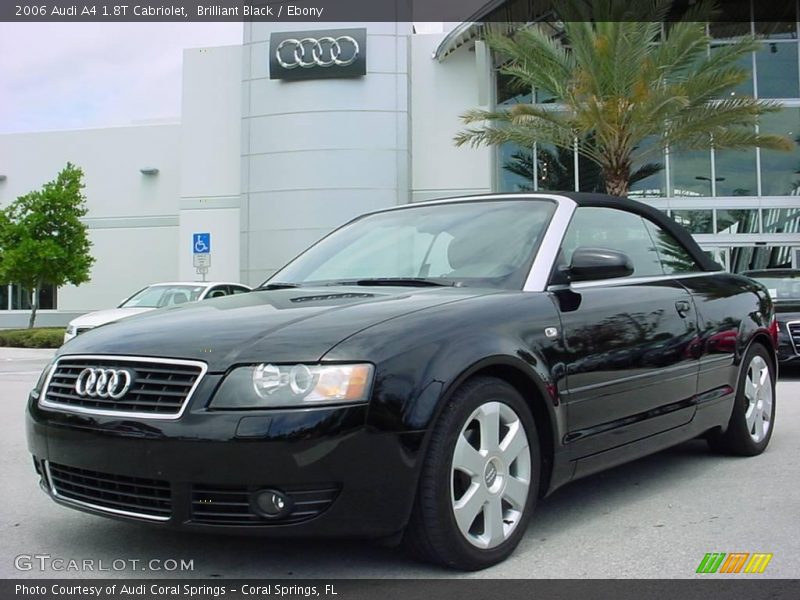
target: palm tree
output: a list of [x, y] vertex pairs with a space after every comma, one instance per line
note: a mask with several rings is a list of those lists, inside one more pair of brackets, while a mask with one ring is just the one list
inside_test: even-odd
[[[755, 147], [791, 151], [794, 142], [782, 136], [755, 133], [759, 116], [781, 109], [776, 103], [730, 93], [749, 76], [737, 61], [759, 47], [759, 42], [747, 36], [709, 51], [710, 38], [705, 27], [715, 10], [712, 4], [704, 1], [689, 8], [678, 20], [661, 29], [672, 8], [674, 0], [571, 0], [559, 4], [564, 36], [553, 37], [536, 25], [521, 28], [511, 35], [489, 28], [486, 34], [487, 44], [506, 61], [500, 69], [521, 89], [545, 90], [555, 97], [554, 105], [517, 104], [503, 110], [470, 110], [461, 117], [469, 127], [455, 135], [455, 145], [495, 145], [512, 142], [529, 149], [535, 142], [570, 150], [577, 141], [579, 153], [600, 166], [607, 193], [626, 197], [631, 181], [632, 165], [660, 156], [665, 147], [671, 150], [741, 149]], [[656, 138], [657, 143], [642, 143]]]

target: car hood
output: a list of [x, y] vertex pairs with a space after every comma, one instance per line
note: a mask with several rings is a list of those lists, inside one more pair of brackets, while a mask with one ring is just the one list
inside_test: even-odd
[[135, 315], [155, 310], [151, 308], [132, 308], [119, 308], [97, 311], [83, 315], [70, 321], [70, 325], [82, 328], [91, 328], [96, 327]]
[[297, 289], [263, 290], [154, 311], [89, 331], [64, 345], [58, 354], [113, 354], [198, 359], [208, 363], [210, 371], [224, 371], [232, 365], [256, 362], [315, 362], [342, 340], [373, 325], [408, 313], [498, 292], [494, 290], [471, 288], [450, 288], [306, 287]]

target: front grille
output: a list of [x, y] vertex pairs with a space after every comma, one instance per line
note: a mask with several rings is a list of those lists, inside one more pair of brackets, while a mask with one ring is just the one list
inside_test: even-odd
[[168, 482], [151, 479], [137, 478], [96, 472], [88, 470], [50, 463], [46, 463], [46, 472], [51, 490], [56, 497], [81, 505], [116, 514], [146, 518], [154, 520], [169, 520], [172, 509], [170, 488]]
[[[129, 357], [91, 356], [66, 356], [57, 361], [49, 377], [41, 402], [42, 406], [75, 412], [121, 416], [138, 416], [154, 418], [179, 418], [206, 369], [205, 362]], [[75, 386], [79, 376], [85, 368], [102, 369], [125, 369], [132, 374], [130, 389], [119, 399], [78, 394]]]
[[796, 352], [800, 351], [800, 322], [792, 322], [787, 325], [788, 329], [795, 351]]
[[284, 493], [293, 499], [293, 510], [285, 517], [278, 520], [271, 520], [260, 517], [251, 510], [249, 500], [253, 492], [270, 486], [255, 487], [207, 485], [195, 484], [192, 488], [192, 521], [200, 523], [226, 525], [259, 526], [296, 523], [316, 517], [330, 506], [338, 494], [339, 488], [333, 484], [316, 489], [281, 489]]
[[76, 331], [75, 336], [80, 335], [88, 331], [93, 328], [87, 327], [80, 327], [76, 329]]

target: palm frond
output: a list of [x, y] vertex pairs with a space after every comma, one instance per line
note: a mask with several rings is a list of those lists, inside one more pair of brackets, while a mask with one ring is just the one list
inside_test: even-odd
[[674, 0], [563, 0], [555, 10], [564, 22], [563, 38], [552, 37], [537, 25], [525, 27], [513, 33], [490, 31], [486, 38], [491, 48], [505, 61], [499, 71], [512, 78], [520, 89], [542, 88], [553, 94], [558, 110], [550, 110], [539, 105], [518, 104], [504, 111], [469, 111], [461, 117], [469, 128], [455, 136], [456, 145], [517, 143], [527, 148], [538, 142], [570, 151], [577, 142], [578, 152], [603, 168], [606, 181], [650, 175], [660, 165], [647, 162], [668, 146], [673, 151], [715, 148], [737, 149], [757, 146], [780, 150], [790, 149], [795, 142], [779, 136], [756, 134], [759, 117], [779, 109], [777, 104], [734, 93], [750, 74], [741, 64], [762, 43], [751, 37], [740, 38], [708, 51], [711, 40], [704, 25], [718, 7], [716, 3], [702, 0], [687, 8], [679, 20], [666, 25], [662, 36], [662, 25], [674, 4]]

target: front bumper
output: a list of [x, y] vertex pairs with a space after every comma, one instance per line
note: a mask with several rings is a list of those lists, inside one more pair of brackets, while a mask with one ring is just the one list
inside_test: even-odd
[[[422, 432], [385, 432], [367, 424], [368, 407], [324, 408], [264, 412], [191, 410], [172, 422], [72, 414], [41, 409], [33, 396], [29, 401], [26, 422], [28, 443], [43, 489], [59, 504], [98, 515], [198, 531], [283, 536], [335, 536], [382, 537], [401, 531], [408, 519], [416, 487], [417, 460]], [[278, 490], [292, 499], [293, 512], [276, 519], [265, 518], [252, 508], [253, 492], [265, 489]]]

